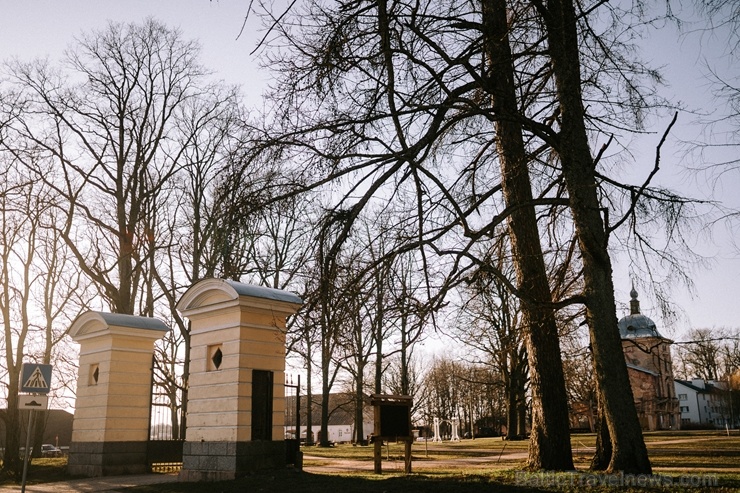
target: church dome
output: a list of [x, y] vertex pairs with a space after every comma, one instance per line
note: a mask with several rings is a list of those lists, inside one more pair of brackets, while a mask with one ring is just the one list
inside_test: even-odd
[[662, 338], [656, 327], [654, 321], [648, 317], [640, 313], [640, 309], [637, 290], [636, 292], [633, 285], [630, 295], [631, 295], [630, 308], [631, 313], [619, 320], [618, 325], [620, 336], [623, 339], [655, 337], [653, 338]]

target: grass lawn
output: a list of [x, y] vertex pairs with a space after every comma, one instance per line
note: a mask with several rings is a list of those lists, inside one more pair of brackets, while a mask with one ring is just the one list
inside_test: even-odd
[[[475, 492], [595, 491], [643, 492], [648, 491], [716, 491], [721, 492], [740, 491], [740, 435], [727, 436], [718, 432], [648, 432], [645, 437], [654, 470], [652, 478], [630, 478], [589, 474], [587, 470], [595, 442], [594, 434], [573, 435], [572, 441], [577, 472], [557, 473], [522, 473], [528, 445], [526, 441], [505, 442], [498, 438], [491, 438], [438, 443], [415, 442], [413, 446], [413, 474], [406, 476], [401, 473], [403, 450], [402, 444], [388, 444], [383, 447], [383, 475], [372, 474], [372, 446], [339, 445], [331, 448], [308, 447], [303, 449], [305, 471], [300, 473], [289, 469], [256, 474], [233, 481], [213, 483], [170, 483], [125, 489], [130, 493], [192, 493], [206, 491], [214, 493], [258, 492], [341, 493], [368, 492], [438, 493]], [[30, 483], [64, 480], [64, 459], [35, 460], [29, 474]], [[661, 486], [640, 487], [635, 485], [649, 481], [661, 481]], [[336, 465], [346, 465], [344, 470], [334, 470]], [[9, 485], [9, 477], [2, 482]]]
[[[603, 476], [573, 473], [543, 474], [529, 474], [511, 470], [483, 471], [477, 469], [417, 473], [407, 476], [399, 474], [384, 474], [380, 476], [368, 473], [323, 474], [288, 471], [269, 474], [261, 473], [234, 481], [208, 484], [207, 491], [223, 493], [262, 492], [277, 492], [324, 493], [328, 492], [355, 493], [367, 492], [382, 493], [463, 493], [489, 492], [516, 493], [551, 491], [556, 492], [577, 492], [581, 491], [608, 492], [682, 491], [687, 492], [709, 491], [728, 492], [740, 490], [740, 477], [721, 476], [717, 478], [717, 486], [679, 486], [679, 475], [660, 475], [664, 486], [647, 488], [636, 486], [622, 486], [630, 479], [617, 476]], [[125, 490], [134, 493], [193, 493], [205, 491], [203, 484], [185, 483], [171, 483], [160, 485], [144, 486]], [[697, 479], [706, 480], [706, 476]]]
[[[66, 472], [67, 460], [64, 456], [59, 458], [42, 458], [32, 459], [29, 469], [27, 480], [27, 484], [46, 483], [67, 480], [71, 478]], [[4, 472], [0, 476], [0, 485], [17, 484], [15, 479]], [[21, 478], [18, 478], [18, 484]]]

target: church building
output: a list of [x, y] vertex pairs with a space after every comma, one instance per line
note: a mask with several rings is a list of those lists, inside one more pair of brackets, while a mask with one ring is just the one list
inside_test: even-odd
[[657, 330], [655, 323], [648, 317], [640, 313], [640, 307], [637, 290], [631, 289], [630, 314], [619, 320], [618, 326], [628, 370], [633, 395], [639, 418], [643, 429], [651, 431], [655, 430], [680, 429], [680, 417], [679, 404], [675, 391], [670, 347], [673, 341], [662, 336]]

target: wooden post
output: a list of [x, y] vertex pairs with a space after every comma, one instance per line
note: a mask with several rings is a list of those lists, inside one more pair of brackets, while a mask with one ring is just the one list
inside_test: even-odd
[[412, 471], [412, 453], [411, 455], [413, 437], [405, 439], [405, 474], [410, 474]]
[[382, 474], [382, 439], [379, 437], [374, 437], [374, 474]]

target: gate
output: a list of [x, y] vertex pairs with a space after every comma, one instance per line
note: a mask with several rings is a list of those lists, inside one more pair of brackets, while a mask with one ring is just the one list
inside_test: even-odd
[[183, 404], [185, 392], [183, 380], [181, 376], [162, 371], [155, 359], [153, 364], [149, 438], [147, 446], [147, 462], [151, 472], [175, 472], [180, 470], [182, 466], [185, 431], [184, 408]]
[[302, 467], [302, 462], [300, 458], [300, 375], [297, 376], [297, 380], [295, 384], [293, 382], [293, 376], [286, 375], [285, 388], [285, 397], [286, 401], [285, 410], [285, 429], [286, 457], [286, 464], [293, 464], [299, 471]]

